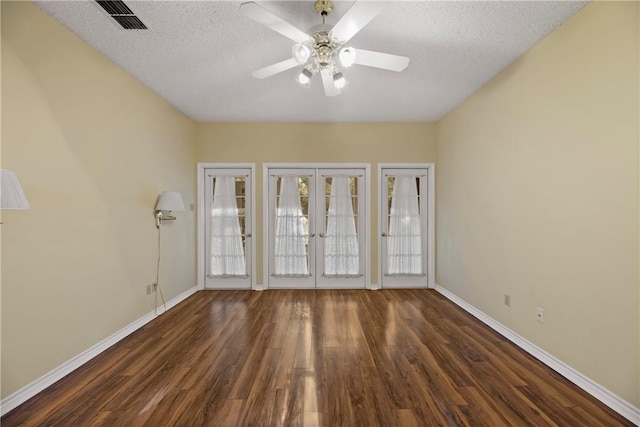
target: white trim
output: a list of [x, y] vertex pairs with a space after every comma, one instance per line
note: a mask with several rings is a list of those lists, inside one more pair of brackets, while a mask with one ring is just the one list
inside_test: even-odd
[[400, 284], [398, 285], [388, 285], [384, 286], [384, 289], [427, 289], [431, 288], [429, 286], [425, 287], [424, 284]]
[[[435, 163], [379, 163], [377, 171], [378, 177], [378, 206], [376, 208], [378, 212], [377, 234], [378, 238], [377, 252], [378, 262], [378, 279], [381, 284], [383, 283], [382, 240], [380, 237], [383, 231], [382, 218], [382, 204], [381, 200], [383, 185], [382, 169], [422, 169], [426, 171], [427, 181], [427, 234], [427, 288], [433, 288], [436, 286], [435, 281], [435, 183]], [[424, 286], [397, 286], [396, 288], [424, 288]], [[385, 288], [394, 288], [393, 286], [385, 286]]]
[[610, 408], [636, 425], [640, 425], [640, 408], [636, 407], [560, 360], [476, 308], [441, 286], [436, 284], [435, 288], [438, 292], [451, 301], [528, 353], [606, 405]]
[[205, 213], [204, 193], [205, 183], [205, 169], [208, 163], [197, 163], [197, 193], [196, 197], [197, 201], [197, 277], [197, 284], [198, 290], [204, 290], [205, 278], [205, 256], [203, 248], [205, 243], [204, 237], [205, 229], [204, 221]]
[[436, 286], [435, 279], [435, 271], [436, 267], [435, 260], [435, 256], [436, 246], [435, 241], [436, 237], [435, 216], [435, 200], [436, 202], [435, 193], [436, 189], [435, 182], [435, 163], [427, 163], [428, 173], [428, 218], [427, 222], [428, 228], [428, 253], [429, 251], [428, 260], [428, 286], [432, 288]]
[[[3, 416], [45, 389], [80, 367], [86, 363], [157, 317], [153, 310], [122, 329], [60, 365], [34, 381], [0, 401], [0, 416]], [[172, 308], [199, 290], [196, 285], [180, 294], [166, 303], [167, 310]]]
[[206, 267], [204, 245], [206, 244], [205, 233], [205, 204], [204, 195], [206, 182], [205, 179], [205, 171], [212, 168], [221, 169], [250, 169], [251, 189], [251, 204], [253, 211], [251, 217], [251, 231], [253, 235], [253, 240], [251, 248], [251, 289], [257, 290], [256, 279], [256, 217], [255, 213], [256, 205], [256, 194], [255, 163], [197, 163], [197, 202], [198, 206], [197, 213], [197, 286], [198, 290], [205, 290], [205, 269]]
[[269, 289], [269, 238], [270, 234], [269, 213], [269, 175], [270, 163], [263, 163], [262, 184], [262, 192], [263, 196], [262, 205], [262, 210], [263, 226], [262, 230], [263, 238], [262, 240], [263, 244], [262, 252], [263, 256], [262, 268], [263, 274], [263, 282], [262, 286], [263, 290]]
[[371, 192], [372, 185], [371, 184], [371, 168], [369, 163], [365, 167], [365, 201], [364, 203], [366, 216], [365, 217], [365, 231], [366, 229], [365, 238], [365, 269], [364, 273], [365, 277], [365, 288], [367, 288], [367, 284], [370, 284], [371, 280], [371, 267], [372, 263], [371, 254], [371, 244], [372, 240], [371, 233], [371, 225], [372, 207], [372, 200], [373, 200]]

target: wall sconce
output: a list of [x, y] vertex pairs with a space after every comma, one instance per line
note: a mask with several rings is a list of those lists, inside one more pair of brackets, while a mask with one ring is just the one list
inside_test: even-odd
[[172, 211], [185, 211], [184, 204], [180, 192], [174, 192], [164, 191], [158, 199], [155, 209], [156, 226], [159, 230], [162, 225], [163, 221], [171, 221], [176, 219], [176, 217], [172, 215]]
[[30, 205], [16, 175], [12, 170], [0, 169], [0, 209], [5, 210], [27, 210], [31, 209]]

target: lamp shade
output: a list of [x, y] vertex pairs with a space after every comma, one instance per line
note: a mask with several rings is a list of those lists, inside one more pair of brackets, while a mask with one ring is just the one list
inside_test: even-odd
[[12, 171], [4, 169], [0, 169], [0, 209], [5, 210], [27, 210], [31, 208], [15, 173]]
[[185, 207], [180, 192], [175, 192], [166, 191], [161, 194], [156, 205], [156, 210], [169, 211], [185, 211]]

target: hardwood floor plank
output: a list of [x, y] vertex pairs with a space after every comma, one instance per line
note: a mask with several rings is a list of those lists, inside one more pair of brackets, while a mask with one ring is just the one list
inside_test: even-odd
[[345, 375], [349, 375], [345, 370], [341, 360], [340, 347], [327, 347], [325, 350], [325, 358], [327, 377], [322, 391], [324, 398], [324, 405], [322, 409], [325, 425], [336, 426], [349, 426], [354, 425], [353, 412], [348, 394], [348, 391], [343, 382]]
[[[413, 367], [415, 375], [418, 377], [426, 396], [425, 400], [433, 410], [437, 412], [438, 421], [438, 425], [455, 426], [463, 426], [468, 424], [460, 414], [456, 408], [459, 406], [466, 406], [467, 402], [462, 397], [455, 389], [455, 395], [448, 395], [446, 388], [442, 388], [441, 381], [433, 381], [437, 376], [425, 376], [426, 372], [421, 367], [414, 365]], [[427, 382], [423, 382], [426, 378]]]
[[239, 421], [239, 425], [268, 425], [268, 421], [272, 418], [272, 411], [274, 407], [275, 394], [275, 390], [272, 386], [280, 354], [280, 349], [271, 349], [266, 347], [255, 369], [255, 375], [251, 381], [251, 386], [243, 408], [243, 412]]
[[268, 349], [269, 330], [264, 324], [259, 328], [262, 338], [251, 341], [251, 346], [245, 346], [238, 348], [240, 354], [244, 353], [249, 355], [244, 362], [235, 383], [231, 393], [231, 399], [246, 399], [256, 379], [256, 376], [260, 373], [261, 361], [267, 351], [270, 355], [274, 351], [280, 351], [277, 349]]
[[[423, 383], [419, 382], [419, 376], [415, 375], [414, 367], [412, 366], [404, 355], [404, 349], [399, 349], [400, 353], [394, 356], [397, 360], [398, 368], [403, 374], [400, 386], [406, 391], [404, 397], [403, 409], [408, 409], [426, 425], [432, 426], [441, 425], [446, 425], [446, 419], [442, 417], [437, 405], [430, 394], [426, 390]], [[403, 425], [403, 419], [399, 419], [399, 425]]]
[[[363, 383], [367, 392], [364, 396], [364, 405], [371, 409], [375, 423], [372, 423], [371, 426], [393, 426], [397, 425], [396, 411], [400, 409], [391, 404], [386, 390], [383, 386], [382, 382], [374, 367], [362, 367], [361, 372]], [[328, 426], [330, 424], [324, 424]]]
[[280, 296], [279, 297], [274, 305], [275, 314], [270, 318], [274, 321], [272, 324], [273, 332], [270, 347], [275, 348], [282, 348], [285, 346], [284, 341], [286, 337], [289, 326], [292, 309], [292, 305], [282, 297], [287, 294], [283, 292], [279, 292]]
[[244, 400], [227, 400], [222, 410], [221, 411], [220, 415], [223, 420], [221, 424], [220, 423], [221, 427], [234, 427], [238, 424], [244, 403]]
[[515, 394], [512, 387], [505, 381], [491, 365], [486, 362], [474, 362], [474, 370], [477, 381], [476, 387], [484, 398], [491, 401], [494, 406], [507, 420], [512, 425], [518, 425], [535, 427], [550, 426], [554, 425], [545, 414], [541, 414], [537, 408], [533, 408]]
[[494, 406], [479, 393], [476, 387], [463, 387], [458, 390], [464, 397], [468, 404], [467, 408], [464, 412], [464, 416], [468, 419], [471, 424], [478, 427], [505, 427], [510, 425], [507, 421]]
[[346, 314], [346, 319], [350, 328], [349, 331], [353, 346], [354, 353], [357, 360], [356, 366], [373, 366], [374, 362], [370, 349], [366, 342], [366, 338], [361, 320], [361, 314], [358, 310], [354, 309], [352, 310], [348, 310]]
[[342, 382], [347, 393], [351, 410], [353, 414], [353, 419], [356, 424], [369, 425], [375, 425], [376, 421], [375, 415], [370, 406], [366, 404], [365, 395], [369, 392], [367, 391], [361, 371], [358, 367], [367, 365], [360, 365], [356, 345], [340, 347], [340, 357], [341, 369], [344, 374]]
[[416, 418], [411, 410], [403, 409], [398, 409], [397, 412], [398, 422], [398, 426], [407, 427], [418, 427], [421, 425]]
[[457, 388], [450, 377], [451, 373], [442, 370], [441, 367], [429, 348], [422, 346], [418, 347], [419, 356], [414, 365], [417, 373], [420, 377], [425, 385], [428, 385], [431, 389], [436, 390], [438, 394], [446, 396], [449, 403], [455, 405], [467, 405], [466, 400], [458, 393]]
[[[511, 370], [521, 377], [528, 387], [535, 387], [548, 398], [558, 402], [565, 407], [575, 406], [573, 400], [581, 396], [585, 396], [586, 400], [582, 400], [581, 404], [590, 405], [592, 398], [585, 393], [577, 395], [571, 392], [575, 389], [575, 386], [531, 356], [518, 348], [513, 344], [508, 342], [498, 344], [499, 350], [494, 353], [497, 359], [499, 359], [501, 364], [507, 364]], [[513, 358], [522, 359], [522, 363], [516, 364], [512, 363]], [[554, 383], [554, 387], [548, 387], [549, 383]]]
[[629, 426], [633, 425], [434, 291], [413, 289], [368, 291], [347, 290], [215, 291], [200, 291], [0, 419], [3, 427], [20, 426], [226, 426], [328, 426], [405, 427], [418, 426], [537, 426]]
[[306, 318], [302, 323], [298, 331], [296, 350], [294, 358], [294, 368], [303, 368], [308, 369], [311, 367], [312, 351], [312, 322]]
[[472, 347], [478, 352], [484, 351], [485, 360], [490, 361], [491, 365], [497, 368], [499, 373], [512, 385], [516, 386], [521, 385], [527, 385], [527, 382], [511, 368], [511, 364], [507, 362], [510, 360], [503, 358], [497, 353], [489, 350], [493, 347], [491, 343], [496, 341], [487, 340], [482, 334], [478, 334], [479, 330], [468, 328], [462, 325], [461, 329], [465, 334], [463, 342], [467, 346]]
[[283, 389], [287, 386], [291, 378], [291, 373], [293, 372], [300, 330], [302, 323], [299, 319], [290, 319], [281, 350], [281, 356], [278, 364], [276, 376], [276, 388]]

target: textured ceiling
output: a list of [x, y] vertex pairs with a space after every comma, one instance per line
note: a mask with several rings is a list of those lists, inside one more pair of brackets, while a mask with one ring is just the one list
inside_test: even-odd
[[[201, 121], [434, 121], [442, 117], [584, 6], [586, 2], [511, 1], [389, 2], [384, 10], [348, 43], [354, 47], [411, 57], [409, 67], [400, 73], [356, 65], [343, 72], [349, 83], [340, 96], [325, 97], [319, 75], [315, 76], [309, 89], [302, 88], [293, 81], [299, 72], [299, 66], [261, 81], [250, 76], [251, 71], [290, 58], [293, 42], [240, 14], [238, 2], [206, 1], [124, 1], [149, 29], [139, 31], [122, 29], [93, 1], [51, 1], [35, 2], [39, 7], [191, 118]], [[260, 5], [304, 31], [321, 22], [321, 18], [313, 11], [313, 1], [262, 1]], [[326, 23], [334, 24], [353, 3], [337, 1]]]

